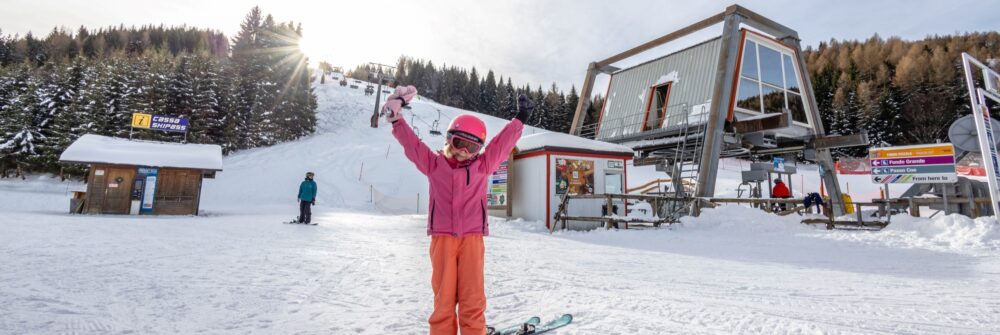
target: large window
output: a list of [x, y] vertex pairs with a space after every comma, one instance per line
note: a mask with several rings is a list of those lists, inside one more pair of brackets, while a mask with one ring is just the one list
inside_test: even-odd
[[794, 60], [792, 50], [777, 43], [747, 32], [744, 42], [736, 99], [735, 108], [741, 111], [754, 112], [767, 114], [774, 113], [781, 113], [787, 109], [791, 114], [793, 121], [805, 124], [809, 123], [801, 92], [797, 64]]

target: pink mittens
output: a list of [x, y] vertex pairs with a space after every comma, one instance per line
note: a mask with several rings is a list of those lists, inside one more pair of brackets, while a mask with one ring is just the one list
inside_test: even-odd
[[389, 95], [383, 108], [383, 112], [389, 111], [386, 113], [386, 119], [391, 123], [402, 118], [401, 110], [403, 106], [409, 103], [418, 93], [417, 89], [413, 85], [409, 86], [398, 87], [393, 94]]

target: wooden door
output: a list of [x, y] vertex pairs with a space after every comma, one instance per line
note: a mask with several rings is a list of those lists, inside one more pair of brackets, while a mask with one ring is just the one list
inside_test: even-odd
[[106, 166], [94, 166], [93, 170], [88, 188], [88, 199], [87, 212], [93, 214], [129, 214], [131, 205], [131, 193], [133, 180], [136, 172], [135, 167]]

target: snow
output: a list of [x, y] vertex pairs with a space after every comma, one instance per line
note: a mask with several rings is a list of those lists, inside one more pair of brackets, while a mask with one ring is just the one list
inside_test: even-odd
[[209, 170], [222, 170], [223, 163], [221, 146], [216, 145], [175, 143], [121, 139], [91, 134], [84, 134], [67, 148], [60, 157], [60, 161], [84, 163], [100, 163], [163, 167], [185, 168]]
[[625, 154], [630, 156], [634, 153], [631, 148], [621, 145], [612, 143], [586, 139], [562, 133], [550, 132], [546, 132], [523, 136], [517, 143], [518, 150], [522, 152], [527, 152], [542, 149], [547, 147], [554, 148], [560, 148], [581, 149], [596, 153], [616, 153]]
[[[426, 196], [426, 179], [406, 160], [384, 122], [377, 130], [367, 126], [373, 102], [360, 91], [329, 83], [315, 87], [320, 103], [318, 133], [299, 141], [241, 152], [225, 158], [226, 171], [205, 182], [201, 216], [104, 216], [67, 214], [69, 191], [83, 185], [38, 175], [25, 180], [0, 179], [0, 326], [0, 334], [423, 334], [432, 305], [424, 203], [417, 204], [417, 193]], [[541, 222], [491, 219], [491, 237], [487, 238], [485, 277], [488, 323], [506, 325], [536, 314], [544, 319], [574, 313], [574, 323], [552, 334], [863, 334], [1000, 334], [1000, 230], [992, 218], [970, 219], [956, 215], [927, 218], [892, 217], [893, 224], [881, 231], [829, 231], [800, 224], [796, 216], [781, 217], [740, 206], [722, 206], [664, 229], [565, 231], [549, 234]], [[302, 173], [315, 170], [320, 195], [313, 215], [319, 226], [281, 225], [296, 212], [295, 195]], [[431, 148], [441, 148], [444, 138], [426, 134], [441, 109], [442, 123], [463, 112], [420, 99], [408, 113]], [[734, 195], [745, 160], [721, 159], [717, 195]], [[865, 176], [841, 176], [858, 200], [878, 190]], [[649, 167], [629, 167], [629, 185], [634, 186], [666, 175]], [[798, 165], [807, 192], [819, 188], [815, 166]], [[483, 116], [492, 135], [507, 121]], [[791, 187], [799, 192], [798, 176]]]
[[666, 75], [662, 75], [656, 82], [653, 86], [655, 86], [663, 84], [670, 82], [674, 82], [675, 84], [679, 82], [678, 73], [677, 71], [672, 71]]

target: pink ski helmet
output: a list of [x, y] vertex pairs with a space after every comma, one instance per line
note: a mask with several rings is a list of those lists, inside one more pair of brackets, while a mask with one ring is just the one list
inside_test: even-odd
[[481, 143], [485, 143], [487, 131], [484, 122], [475, 116], [468, 114], [463, 114], [453, 119], [448, 126], [448, 133], [457, 132], [462, 132], [473, 136], [479, 139]]

